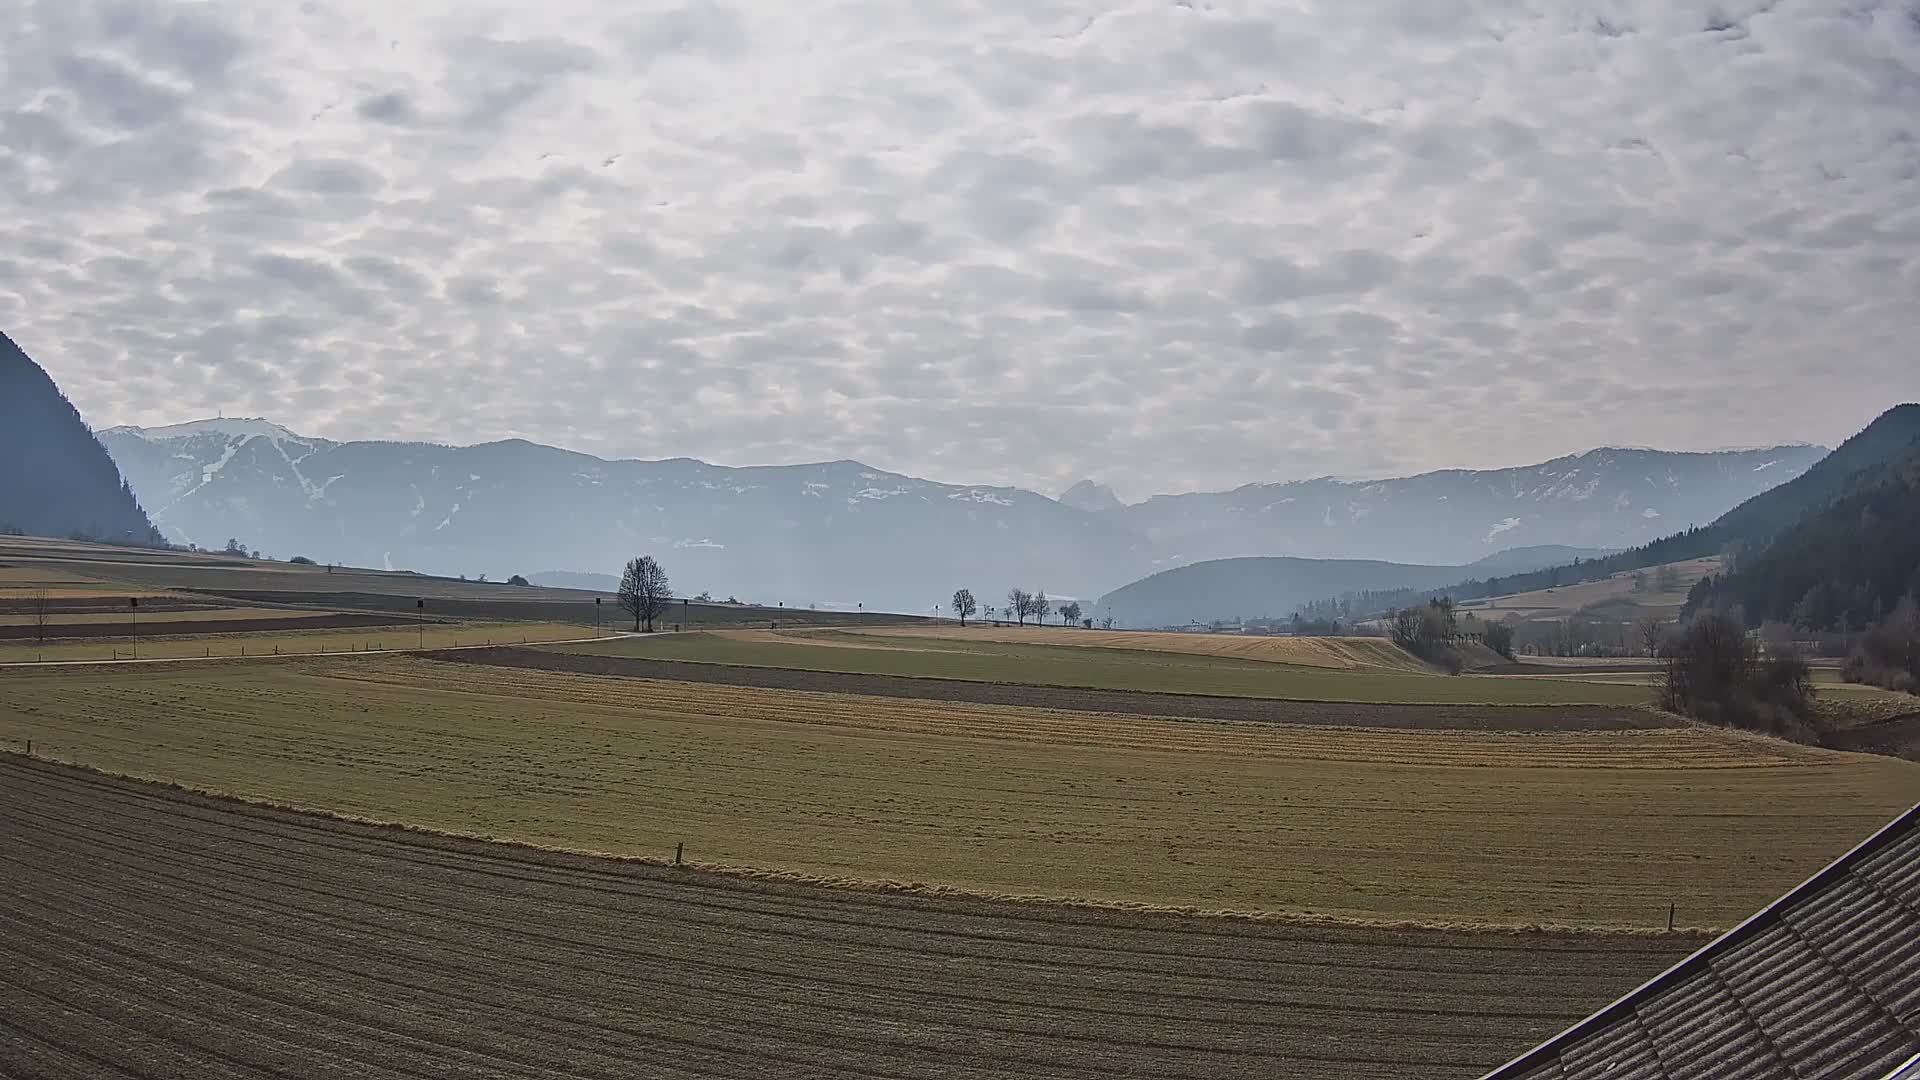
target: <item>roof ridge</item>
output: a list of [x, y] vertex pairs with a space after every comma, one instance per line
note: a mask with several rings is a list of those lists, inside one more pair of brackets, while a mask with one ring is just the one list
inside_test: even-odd
[[1790, 926], [1781, 915], [1785, 908], [1844, 879], [1861, 877], [1852, 873], [1853, 867], [1920, 826], [1920, 804], [1915, 804], [1820, 870], [1748, 918], [1657, 975], [1577, 1023], [1484, 1075], [1483, 1080], [1518, 1080], [1529, 1071], [1558, 1058], [1561, 1049], [1630, 1015], [1639, 1017], [1638, 1005], [1645, 999], [1695, 973], [1699, 968], [1709, 966], [1713, 959], [1777, 923]]

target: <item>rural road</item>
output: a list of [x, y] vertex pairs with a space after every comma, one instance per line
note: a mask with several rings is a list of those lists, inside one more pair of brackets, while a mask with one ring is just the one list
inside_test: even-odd
[[0, 753], [0, 988], [0, 1076], [53, 1080], [114, 1075], [156, 1078], [614, 1078], [976, 1080], [1148, 1076], [1169, 1080], [1284, 1077], [1345, 1079], [1474, 1077], [1664, 968], [1694, 943], [1649, 937], [1314, 926], [870, 893], [759, 881], [406, 832], [215, 799]]

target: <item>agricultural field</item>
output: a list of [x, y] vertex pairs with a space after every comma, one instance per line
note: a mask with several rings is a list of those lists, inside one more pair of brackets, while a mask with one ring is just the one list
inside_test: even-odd
[[[563, 651], [588, 655], [893, 676], [1164, 693], [1346, 702], [1515, 705], [1559, 704], [1644, 705], [1652, 700], [1647, 688], [1566, 680], [1450, 676], [1412, 671], [1403, 662], [1361, 664], [1350, 655], [1337, 658], [1356, 666], [1334, 666], [1337, 654], [1299, 652], [1309, 663], [1288, 663], [1275, 658], [1256, 659], [1153, 648], [1084, 647], [1050, 642], [1051, 636], [1075, 634], [1072, 630], [1039, 630], [1033, 644], [963, 635], [954, 627], [904, 633], [863, 629], [828, 631], [729, 631], [667, 635], [555, 646]], [[1281, 645], [1271, 639], [1246, 642], [1227, 637], [1223, 645]], [[1186, 634], [1141, 635], [1142, 639], [1169, 638], [1184, 646]], [[1369, 642], [1371, 649], [1398, 652], [1383, 642]]]
[[[234, 621], [276, 621], [294, 623], [333, 615], [326, 611], [236, 607], [183, 606], [170, 609], [157, 601], [151, 604], [143, 602], [138, 613], [157, 622], [174, 623], [216, 624]], [[126, 634], [129, 622], [129, 606], [124, 598], [117, 598], [106, 610], [94, 605], [80, 610], [64, 610], [47, 615], [46, 626], [51, 636], [74, 636], [75, 629], [104, 625]], [[10, 613], [0, 608], [0, 633], [13, 628], [36, 628], [38, 623], [33, 614]]]
[[1699, 945], [1699, 936], [1490, 933], [1196, 919], [1160, 914], [823, 889], [464, 841], [222, 802], [0, 754], [0, 980], [0, 1075], [57, 1078], [109, 1075], [356, 1078], [876, 1077], [1000, 1080], [1004, 1078], [1473, 1077], [1575, 1019]]
[[[550, 622], [616, 629], [622, 620], [611, 594], [451, 579], [398, 571], [301, 565], [207, 553], [157, 551], [32, 538], [0, 537], [0, 605], [11, 595], [22, 599], [61, 580], [76, 583], [65, 591], [78, 596], [153, 596], [190, 595], [235, 606], [266, 606], [414, 616], [416, 600], [425, 599], [429, 615], [475, 622]], [[662, 624], [697, 628], [781, 625], [869, 625], [925, 622], [917, 617], [855, 612], [820, 612], [719, 603], [692, 603], [676, 603]]]
[[1727, 926], [1756, 909], [1920, 797], [1920, 765], [1690, 727], [1605, 731], [1396, 730], [1150, 717], [592, 676], [400, 657], [322, 659], [0, 671], [0, 740], [33, 741], [35, 755], [287, 805], [586, 852], [662, 857], [684, 842], [690, 861], [827, 883], [952, 888], [971, 895], [1482, 926], [1660, 927], [1672, 902], [1683, 925]]
[[552, 623], [475, 623], [430, 621], [420, 624], [393, 618], [313, 613], [314, 618], [273, 620], [239, 632], [232, 623], [209, 621], [189, 623], [143, 622], [137, 643], [128, 637], [125, 621], [105, 627], [118, 632], [37, 643], [30, 635], [0, 636], [0, 666], [45, 663], [92, 663], [133, 659], [143, 660], [304, 655], [347, 652], [463, 648], [511, 643], [528, 644], [593, 638], [592, 628]]
[[1583, 613], [1601, 614], [1605, 618], [1629, 621], [1642, 614], [1653, 614], [1669, 620], [1677, 616], [1689, 589], [1702, 577], [1719, 572], [1721, 560], [1716, 556], [1671, 564], [1676, 574], [1677, 588], [1663, 592], [1657, 588], [1655, 567], [1642, 571], [1645, 586], [1636, 592], [1632, 572], [1617, 573], [1603, 580], [1458, 603], [1458, 611], [1495, 622], [1512, 615], [1529, 620], [1571, 617]]
[[[577, 640], [615, 636], [624, 622], [610, 596], [598, 605], [591, 593], [450, 580], [396, 572], [280, 563], [204, 553], [158, 551], [19, 537], [0, 537], [0, 664], [114, 660], [167, 659], [476, 646]], [[738, 605], [677, 604], [661, 622], [664, 627], [764, 625], [798, 613]], [[915, 621], [902, 617], [839, 613], [821, 619], [846, 625]]]
[[927, 626], [877, 627], [848, 632], [877, 647], [895, 638], [902, 647], [942, 648], [946, 642], [985, 642], [1001, 644], [1089, 647], [1219, 657], [1334, 670], [1379, 670], [1421, 674], [1433, 673], [1430, 667], [1383, 638], [1357, 637], [1331, 638], [1093, 630], [1074, 628], [936, 624]]

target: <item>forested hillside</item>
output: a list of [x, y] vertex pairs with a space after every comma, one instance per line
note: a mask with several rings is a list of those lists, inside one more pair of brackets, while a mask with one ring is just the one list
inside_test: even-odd
[[[1920, 403], [1893, 407], [1797, 478], [1746, 500], [1705, 527], [1689, 529], [1613, 555], [1527, 573], [1463, 581], [1439, 591], [1459, 601], [1559, 587], [1630, 571], [1730, 552], [1752, 565], [1762, 565], [1761, 554], [1791, 533], [1804, 518], [1823, 514], [1838, 499], [1860, 508], [1895, 496], [1888, 492], [1870, 496], [1869, 490], [1892, 476], [1893, 463], [1907, 459], [1920, 444]], [[1369, 594], [1365, 611], [1385, 610], [1425, 598], [1431, 594], [1410, 591]], [[1898, 561], [1890, 548], [1875, 580], [1875, 594], [1890, 589], [1896, 598], [1906, 590], [1907, 575], [1900, 575], [1897, 588], [1890, 578]], [[1794, 546], [1764, 564], [1776, 568], [1804, 557], [1806, 540], [1794, 540]], [[1830, 521], [1807, 535], [1836, 536], [1846, 530]], [[1802, 598], [1798, 592], [1786, 602], [1789, 608]], [[1779, 576], [1775, 587], [1786, 588], [1786, 576]], [[1857, 519], [1850, 528], [1868, 532]], [[1882, 538], [1887, 545], [1898, 544], [1892, 535]], [[1759, 587], [1745, 582], [1739, 589]], [[1761, 608], [1748, 609], [1756, 617]], [[1776, 610], [1771, 601], [1764, 610]]]
[[163, 542], [108, 454], [48, 375], [7, 336], [0, 332], [0, 529], [56, 537], [80, 537], [120, 543], [159, 544]]
[[1895, 459], [1853, 473], [1837, 498], [1780, 532], [1766, 548], [1738, 559], [1731, 573], [1700, 581], [1688, 598], [1688, 611], [1710, 608], [1742, 611], [1749, 625], [1778, 620], [1810, 631], [1858, 631], [1886, 616], [1906, 597], [1920, 594], [1920, 438], [1913, 439]]

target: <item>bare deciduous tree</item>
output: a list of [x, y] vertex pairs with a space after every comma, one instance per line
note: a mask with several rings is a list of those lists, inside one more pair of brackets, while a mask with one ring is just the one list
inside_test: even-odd
[[1041, 590], [1032, 596], [1030, 612], [1037, 624], [1044, 624], [1046, 617], [1052, 612], [1052, 606], [1044, 591]]
[[974, 596], [969, 589], [961, 588], [953, 594], [951, 606], [959, 618], [962, 626], [966, 626], [966, 620], [978, 610], [978, 606]]
[[1636, 632], [1647, 656], [1654, 657], [1658, 655], [1660, 646], [1666, 633], [1666, 623], [1657, 616], [1649, 614], [1642, 617], [1635, 622]]
[[1082, 617], [1082, 607], [1078, 601], [1073, 601], [1060, 607], [1059, 612], [1064, 625], [1079, 623]]
[[1499, 655], [1510, 660], [1514, 658], [1514, 634], [1513, 627], [1505, 622], [1487, 624], [1483, 637], [1485, 644]]
[[1025, 619], [1032, 609], [1032, 596], [1023, 589], [1013, 588], [1008, 591], [1008, 613], [1017, 618], [1019, 625], [1024, 626]]
[[672, 594], [666, 573], [656, 559], [649, 555], [631, 559], [625, 566], [618, 594], [619, 606], [632, 615], [635, 621], [635, 631], [652, 632], [654, 620], [661, 614]]

